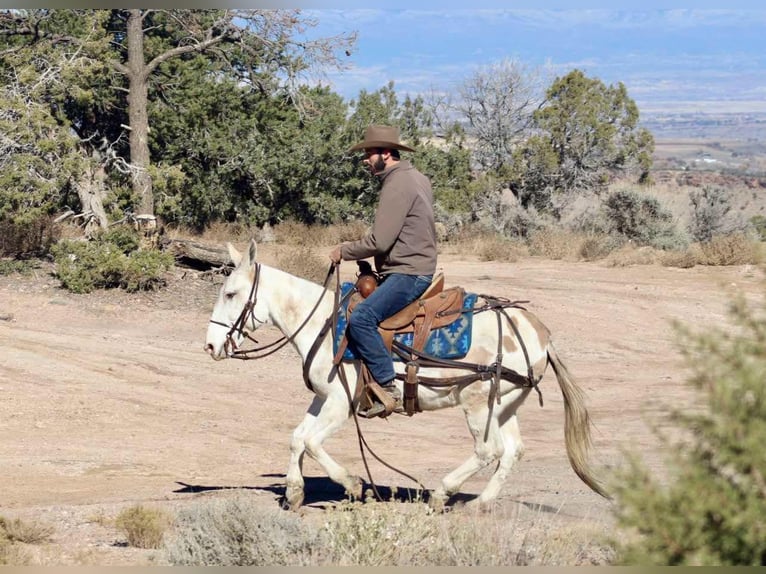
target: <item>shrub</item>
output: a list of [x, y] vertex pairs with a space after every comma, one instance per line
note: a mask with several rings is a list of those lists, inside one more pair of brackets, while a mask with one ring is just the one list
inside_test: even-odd
[[710, 241], [714, 236], [729, 234], [737, 230], [741, 230], [744, 226], [730, 213], [732, 208], [730, 197], [722, 187], [705, 186], [701, 189], [697, 189], [690, 192], [689, 196], [691, 207], [689, 230], [692, 237], [695, 241], [704, 242]]
[[663, 266], [681, 268], [693, 268], [698, 262], [698, 256], [695, 250], [690, 249], [679, 251], [670, 251], [662, 253], [660, 257], [660, 262]]
[[0, 256], [24, 257], [45, 255], [49, 252], [51, 247], [59, 238], [60, 233], [58, 227], [54, 225], [51, 218], [47, 216], [41, 216], [30, 221], [18, 222], [6, 220], [0, 222]]
[[166, 530], [171, 522], [170, 517], [163, 511], [156, 509], [146, 508], [140, 505], [136, 505], [125, 509], [119, 513], [115, 520], [115, 526], [126, 538], [129, 545], [133, 547], [148, 549], [155, 549], [160, 547]]
[[4, 259], [0, 259], [0, 276], [17, 273], [25, 275], [31, 274], [32, 271], [40, 268], [40, 264], [39, 260], [26, 260]]
[[[133, 250], [126, 253], [125, 249], [135, 249], [128, 235], [113, 235], [105, 234], [92, 241], [64, 240], [55, 245], [52, 250], [56, 265], [56, 274], [65, 288], [76, 293], [88, 293], [98, 288], [112, 288], [121, 287], [129, 291], [148, 290], [164, 285], [164, 273], [173, 266], [174, 259], [172, 254], [153, 250]], [[107, 240], [115, 237], [117, 244]]]
[[740, 232], [735, 234], [714, 236], [711, 240], [698, 245], [699, 253], [699, 263], [705, 265], [738, 265], [760, 263], [760, 250], [759, 244]]
[[588, 233], [583, 237], [578, 250], [579, 257], [586, 261], [593, 261], [605, 258], [611, 253], [622, 246], [625, 241], [623, 238], [602, 234]]
[[35, 522], [26, 522], [17, 518], [10, 520], [0, 516], [0, 539], [4, 539], [10, 542], [21, 542], [27, 544], [37, 544], [49, 541], [54, 529], [51, 526]]
[[109, 288], [118, 286], [123, 267], [124, 255], [120, 250], [109, 244], [72, 240], [64, 240], [55, 245], [52, 250], [56, 265], [56, 273], [64, 288], [75, 293], [88, 293], [97, 288]]
[[310, 515], [303, 516], [259, 507], [257, 502], [243, 495], [227, 499], [212, 500], [180, 512], [172, 535], [165, 537], [165, 557], [171, 565], [200, 566], [266, 565], [271, 566], [484, 566], [601, 564], [610, 561], [614, 551], [590, 529], [556, 530], [550, 542], [529, 536], [529, 532], [542, 526], [545, 531], [547, 524], [524, 527], [493, 512], [483, 513], [466, 509], [447, 514], [435, 513], [418, 498], [407, 503], [373, 501], [370, 496], [365, 502], [343, 502], [323, 512], [317, 525]]
[[733, 298], [729, 313], [731, 325], [710, 327], [696, 334], [680, 323], [675, 326], [681, 351], [691, 371], [688, 382], [698, 393], [702, 408], [670, 411], [666, 418], [682, 438], [673, 439], [657, 430], [663, 440], [672, 476], [664, 484], [654, 477], [634, 454], [615, 482], [616, 512], [619, 524], [637, 534], [634, 540], [620, 545], [620, 561], [625, 564], [656, 565], [766, 565], [766, 482], [766, 459], [763, 452], [766, 435], [766, 296], [760, 309], [753, 309], [741, 295]]
[[164, 546], [164, 552], [170, 564], [181, 566], [294, 566], [310, 564], [311, 550], [315, 543], [316, 533], [295, 514], [273, 509], [262, 509], [247, 496], [237, 496], [226, 499], [213, 500], [179, 512], [172, 535], [168, 536]]
[[759, 240], [763, 242], [766, 241], [766, 216], [759, 215], [755, 215], [749, 220], [750, 224], [759, 238]]
[[497, 235], [492, 235], [477, 241], [477, 248], [475, 252], [481, 261], [490, 261], [513, 262], [517, 261], [524, 252], [523, 248], [519, 243], [509, 240]]
[[174, 262], [174, 256], [170, 253], [153, 250], [140, 250], [132, 253], [124, 259], [122, 271], [118, 285], [129, 292], [155, 290], [165, 285], [165, 274], [172, 266]]
[[536, 231], [531, 234], [528, 240], [529, 250], [530, 254], [544, 257], [555, 260], [568, 258], [574, 256], [577, 250], [577, 246], [573, 239], [573, 233], [557, 229], [551, 227], [547, 227]]
[[17, 543], [28, 544], [41, 544], [49, 541], [54, 529], [50, 526], [35, 522], [26, 522], [19, 519], [6, 519], [0, 515], [0, 566], [17, 566], [28, 565], [31, 561], [28, 553]]
[[676, 230], [671, 212], [662, 207], [659, 201], [655, 198], [634, 190], [618, 190], [608, 196], [603, 205], [604, 215], [612, 232], [617, 233], [640, 245], [645, 245], [660, 249], [676, 249], [686, 247], [688, 240]]

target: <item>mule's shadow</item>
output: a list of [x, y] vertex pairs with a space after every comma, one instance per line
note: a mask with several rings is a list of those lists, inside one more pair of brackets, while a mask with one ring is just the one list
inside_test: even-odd
[[[324, 507], [329, 504], [339, 503], [348, 499], [343, 487], [326, 477], [322, 476], [310, 477], [304, 477], [305, 485], [305, 494], [304, 505]], [[285, 499], [285, 474], [263, 474], [261, 477], [280, 480], [264, 486], [242, 486], [208, 485], [191, 484], [179, 481], [175, 482], [181, 487], [172, 492], [179, 493], [198, 493], [222, 490], [251, 490], [273, 493], [278, 504], [284, 507]], [[419, 500], [427, 502], [430, 496], [430, 491], [398, 486], [375, 485], [374, 489], [368, 482], [364, 482], [363, 490], [366, 498], [369, 492], [374, 499], [376, 490], [380, 500], [389, 501], [408, 502]], [[459, 501], [466, 502], [476, 497], [476, 495], [464, 494], [459, 494], [452, 498], [451, 503]]]
[[[348, 499], [343, 487], [324, 476], [309, 477], [304, 477], [305, 485], [305, 494], [304, 505], [322, 508], [330, 505], [339, 503]], [[285, 474], [262, 474], [261, 478], [274, 479], [280, 480], [264, 486], [195, 485], [177, 481], [180, 487], [172, 492], [179, 493], [198, 493], [222, 490], [252, 490], [272, 493], [275, 497], [275, 502], [281, 507], [285, 508]], [[422, 501], [428, 503], [432, 491], [409, 487], [395, 486], [389, 486], [376, 484], [374, 491], [371, 484], [365, 481], [363, 489], [366, 498], [369, 491], [375, 499], [375, 489], [380, 500], [402, 502]], [[514, 503], [520, 504], [533, 510], [548, 513], [559, 513], [560, 509], [546, 505], [513, 499]], [[477, 494], [458, 493], [449, 499], [448, 507], [458, 504], [464, 504], [477, 498]]]

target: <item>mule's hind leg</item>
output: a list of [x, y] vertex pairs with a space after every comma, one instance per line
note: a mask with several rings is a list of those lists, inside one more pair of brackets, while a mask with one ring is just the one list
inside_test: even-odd
[[495, 404], [491, 414], [486, 403], [474, 406], [465, 410], [467, 423], [474, 440], [474, 454], [442, 480], [440, 487], [433, 492], [429, 501], [432, 507], [440, 509], [451, 496], [457, 493], [466, 480], [483, 468], [499, 460], [497, 468], [476, 502], [483, 506], [492, 501], [498, 494], [506, 478], [508, 472], [524, 450], [516, 418], [516, 410], [528, 395], [528, 390], [516, 390], [502, 397], [499, 405]]
[[497, 497], [501, 490], [514, 463], [522, 457], [524, 450], [515, 409], [510, 417], [505, 417], [505, 411], [500, 418], [499, 432], [504, 444], [504, 450], [496, 469], [484, 489], [474, 503], [483, 508], [488, 508]]
[[469, 429], [474, 439], [474, 453], [462, 464], [443, 478], [439, 487], [432, 492], [428, 503], [434, 509], [441, 510], [450, 497], [457, 493], [466, 480], [483, 468], [497, 460], [503, 453], [504, 445], [498, 430], [497, 416], [492, 416], [490, 420], [486, 440], [484, 436], [488, 418], [490, 414], [486, 404], [464, 410]]
[[348, 402], [345, 395], [331, 395], [323, 400], [315, 397], [304, 420], [294, 432], [291, 444], [291, 457], [288, 471], [286, 500], [291, 509], [296, 509], [302, 504], [304, 496], [304, 482], [302, 474], [302, 459], [305, 452], [319, 463], [331, 480], [343, 486], [350, 496], [361, 498], [363, 485], [361, 479], [350, 474], [347, 469], [336, 462], [326, 451], [322, 445], [325, 440], [340, 428], [349, 416]]

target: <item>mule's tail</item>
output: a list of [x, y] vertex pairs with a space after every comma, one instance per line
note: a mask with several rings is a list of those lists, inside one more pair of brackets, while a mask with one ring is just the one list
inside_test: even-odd
[[548, 359], [555, 373], [564, 399], [565, 419], [565, 439], [567, 454], [571, 465], [574, 471], [587, 486], [600, 495], [606, 498], [611, 498], [599, 480], [595, 478], [594, 474], [589, 464], [588, 455], [591, 445], [591, 424], [590, 417], [585, 406], [583, 392], [559, 357], [551, 341], [548, 347]]

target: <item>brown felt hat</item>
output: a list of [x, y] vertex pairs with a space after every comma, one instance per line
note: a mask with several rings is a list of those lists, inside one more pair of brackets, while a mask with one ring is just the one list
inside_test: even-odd
[[399, 127], [379, 125], [370, 125], [365, 132], [364, 140], [351, 147], [349, 151], [353, 151], [376, 148], [395, 149], [406, 151], [414, 152], [415, 150], [399, 142]]

